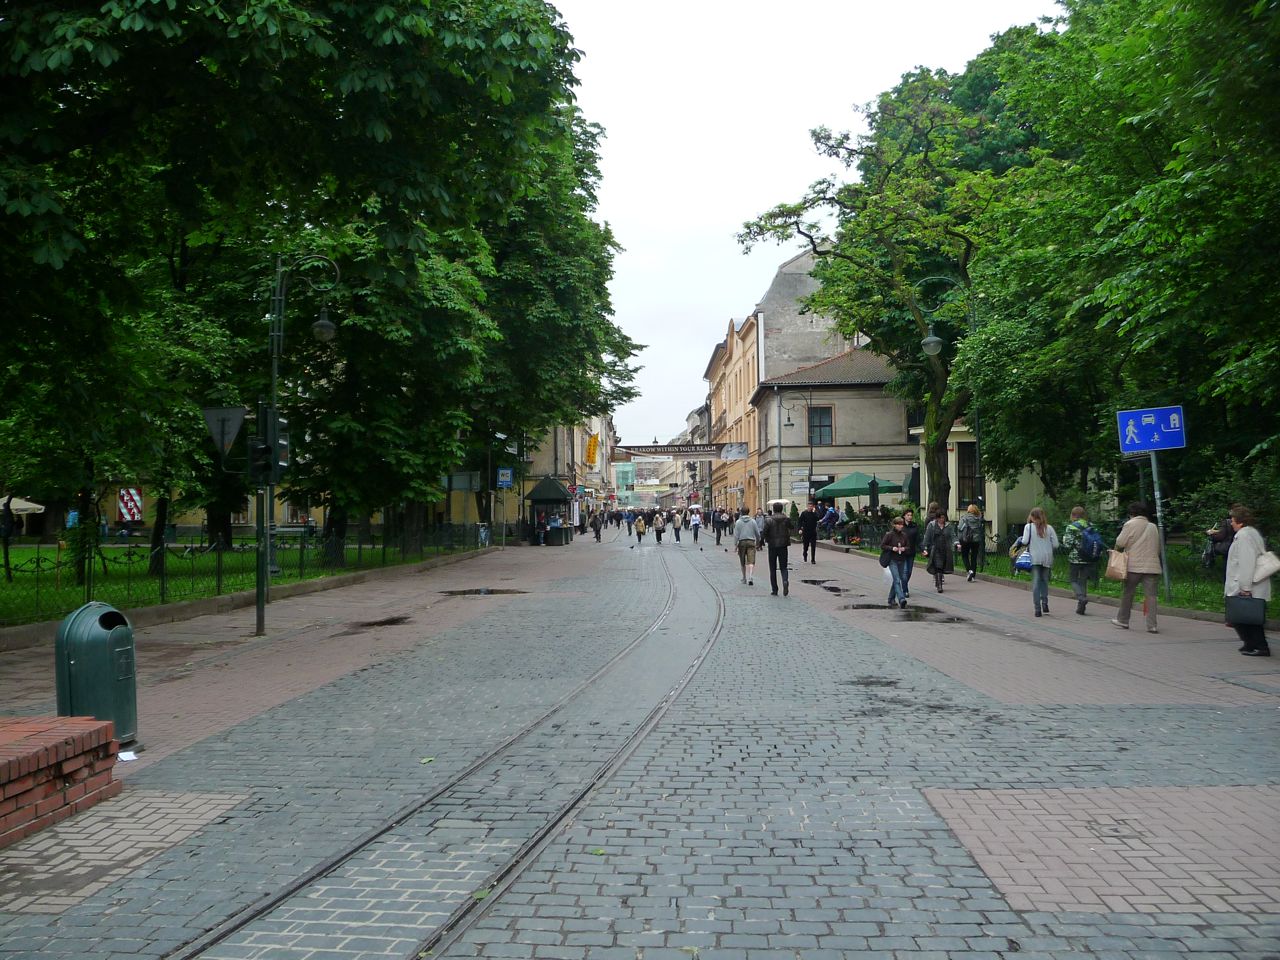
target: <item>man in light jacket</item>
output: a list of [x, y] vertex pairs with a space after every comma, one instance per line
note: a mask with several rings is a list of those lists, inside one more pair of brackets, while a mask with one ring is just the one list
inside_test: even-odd
[[752, 516], [744, 510], [735, 523], [733, 533], [735, 539], [742, 572], [742, 580], [749, 585], [753, 585], [753, 577], [757, 548], [760, 544], [760, 530]]
[[1115, 547], [1127, 556], [1128, 565], [1118, 612], [1112, 624], [1128, 630], [1133, 601], [1138, 583], [1142, 582], [1144, 598], [1147, 607], [1146, 626], [1148, 633], [1157, 634], [1157, 612], [1159, 579], [1162, 572], [1160, 532], [1158, 526], [1149, 519], [1150, 508], [1146, 503], [1137, 502], [1129, 504], [1129, 517], [1116, 540]]

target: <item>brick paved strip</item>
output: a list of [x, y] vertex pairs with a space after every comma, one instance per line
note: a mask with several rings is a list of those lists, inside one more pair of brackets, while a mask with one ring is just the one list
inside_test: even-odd
[[59, 914], [125, 876], [166, 849], [179, 844], [244, 800], [244, 796], [133, 790], [83, 813], [78, 817], [55, 826], [17, 846], [0, 851], [0, 910], [18, 913]]
[[1180, 910], [1202, 911], [1280, 912], [1280, 786], [1257, 786], [1068, 789], [1056, 790], [973, 790], [925, 789], [925, 795], [1014, 908], [1021, 910], [1158, 913]]

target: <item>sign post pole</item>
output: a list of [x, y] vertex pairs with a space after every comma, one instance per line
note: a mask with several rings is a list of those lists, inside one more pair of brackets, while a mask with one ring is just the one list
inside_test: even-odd
[[1155, 451], [1149, 452], [1152, 474], [1153, 491], [1157, 515], [1157, 523], [1160, 535], [1160, 544], [1162, 568], [1167, 602], [1172, 602], [1171, 582], [1165, 542], [1165, 528], [1157, 462], [1157, 455]]
[[1171, 579], [1168, 565], [1161, 495], [1158, 472], [1157, 451], [1186, 448], [1186, 424], [1181, 405], [1163, 407], [1117, 411], [1117, 427], [1122, 455], [1131, 456], [1145, 452], [1149, 454], [1152, 476], [1153, 498], [1155, 502], [1160, 542], [1160, 553], [1167, 601], [1172, 601]]

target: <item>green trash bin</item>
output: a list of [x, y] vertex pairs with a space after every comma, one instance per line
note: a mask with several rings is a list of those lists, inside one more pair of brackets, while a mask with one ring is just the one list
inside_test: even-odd
[[90, 602], [67, 616], [58, 629], [55, 644], [55, 667], [58, 716], [89, 716], [114, 723], [114, 736], [123, 744], [133, 743], [137, 737], [137, 717], [135, 647], [132, 627], [122, 613], [104, 602]]

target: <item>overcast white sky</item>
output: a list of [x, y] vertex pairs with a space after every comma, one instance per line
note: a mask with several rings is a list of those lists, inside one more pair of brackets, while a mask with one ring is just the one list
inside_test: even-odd
[[686, 415], [705, 400], [704, 369], [731, 319], [747, 316], [764, 294], [778, 266], [800, 247], [761, 245], [745, 256], [734, 238], [742, 223], [780, 202], [798, 199], [810, 183], [836, 170], [814, 154], [808, 131], [820, 125], [839, 130], [860, 128], [851, 107], [871, 101], [917, 64], [957, 71], [988, 45], [991, 34], [1058, 12], [1053, 0], [682, 0], [554, 0], [581, 52], [579, 102], [586, 117], [604, 127], [600, 218], [610, 223], [622, 247], [611, 289], [617, 323], [634, 339], [649, 346], [639, 357], [641, 397], [614, 414], [619, 434], [629, 442], [666, 441], [684, 429]]

